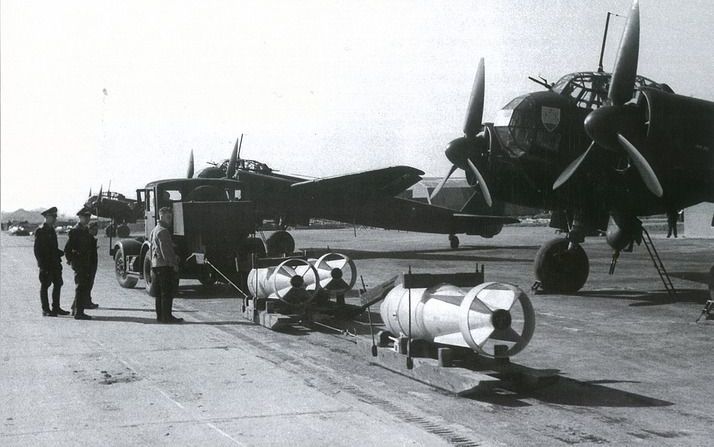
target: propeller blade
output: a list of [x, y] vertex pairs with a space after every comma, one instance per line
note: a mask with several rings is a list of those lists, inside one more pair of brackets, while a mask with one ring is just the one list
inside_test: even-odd
[[473, 138], [478, 132], [482, 124], [483, 111], [484, 107], [485, 73], [484, 60], [482, 57], [479, 62], [473, 85], [464, 126], [464, 134], [468, 137]]
[[636, 148], [632, 143], [628, 141], [625, 137], [618, 133], [617, 138], [621, 145], [625, 150], [641, 177], [649, 191], [658, 197], [662, 197], [663, 193], [662, 187], [653, 169], [644, 157]]
[[582, 154], [567, 166], [566, 168], [560, 175], [553, 185], [553, 190], [555, 190], [561, 186], [569, 180], [571, 176], [575, 173], [582, 163], [587, 157], [589, 153], [595, 145], [595, 142], [592, 142], [584, 153]]
[[612, 75], [608, 95], [613, 105], [620, 105], [624, 104], [632, 98], [635, 82], [638, 62], [639, 42], [639, 8], [638, 1], [635, 0], [630, 11], [620, 43]]
[[88, 197], [91, 197], [92, 195], [92, 190], [90, 186], [89, 194]]
[[239, 144], [238, 142], [238, 147], [237, 158], [239, 161], [240, 157], [240, 154], [242, 147], [243, 134], [241, 134]]
[[472, 172], [476, 178], [482, 194], [485, 201], [490, 208], [493, 204], [491, 195], [485, 180], [474, 164], [470, 159], [467, 159], [467, 162]]
[[232, 153], [230, 159], [226, 172], [226, 178], [232, 178], [235, 174], [236, 167], [238, 158], [239, 143], [239, 139], [237, 139]]
[[192, 178], [194, 174], [194, 155], [193, 150], [191, 150], [188, 168], [187, 174], [187, 178]]
[[447, 181], [457, 168], [457, 166], [456, 165], [452, 165], [449, 171], [445, 177], [444, 177], [433, 191], [430, 197], [429, 196], [429, 201], [431, 202], [444, 186]]

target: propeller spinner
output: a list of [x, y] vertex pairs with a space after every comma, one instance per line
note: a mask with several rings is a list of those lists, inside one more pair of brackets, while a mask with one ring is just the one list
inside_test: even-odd
[[587, 115], [584, 123], [585, 131], [593, 141], [585, 152], [570, 164], [561, 174], [552, 187], [556, 189], [569, 180], [596, 145], [614, 151], [624, 151], [631, 163], [635, 167], [648, 190], [658, 197], [662, 197], [663, 189], [654, 171], [646, 159], [623, 134], [631, 134], [633, 129], [641, 125], [642, 121], [635, 108], [624, 104], [632, 98], [634, 91], [638, 61], [639, 43], [639, 1], [635, 0], [627, 20], [614, 66], [608, 93], [609, 104], [601, 107]]
[[485, 134], [481, 131], [484, 105], [484, 90], [485, 80], [484, 59], [481, 57], [477, 70], [468, 107], [463, 131], [465, 135], [450, 142], [445, 151], [446, 156], [452, 164], [447, 174], [439, 183], [432, 193], [430, 199], [434, 198], [444, 186], [450, 177], [457, 169], [461, 169], [473, 175], [475, 182], [479, 187], [482, 195], [488, 206], [492, 206], [492, 198], [485, 180], [472, 159], [474, 155], [483, 153], [487, 146]]

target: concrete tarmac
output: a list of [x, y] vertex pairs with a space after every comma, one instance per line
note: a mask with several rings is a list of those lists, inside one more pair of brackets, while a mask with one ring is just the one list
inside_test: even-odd
[[[532, 367], [557, 370], [561, 379], [555, 385], [527, 392], [505, 388], [482, 390], [461, 398], [369, 364], [351, 338], [328, 332], [275, 333], [240, 319], [238, 298], [228, 287], [205, 288], [185, 280], [173, 308], [187, 322], [182, 325], [156, 325], [152, 299], [141, 289], [121, 289], [116, 282], [106, 239], [100, 238], [100, 266], [93, 296], [101, 308], [87, 312], [95, 317], [93, 321], [41, 317], [31, 237], [12, 237], [3, 232], [0, 242], [0, 445], [460, 445], [709, 445], [714, 417], [714, 392], [711, 388], [713, 322], [693, 323], [707, 298], [705, 276], [714, 261], [712, 240], [667, 240], [655, 234], [657, 246], [679, 292], [676, 302], [669, 300], [643, 247], [621, 257], [615, 277], [607, 275], [610, 253], [603, 239], [589, 239], [585, 246], [590, 256], [591, 277], [581, 293], [573, 295], [532, 295], [537, 317], [536, 334], [528, 347], [512, 361]], [[294, 231], [298, 247], [322, 252], [328, 247], [351, 255], [368, 284], [373, 286], [410, 267], [417, 272], [471, 271], [476, 262], [486, 264], [486, 279], [511, 282], [528, 291], [533, 279], [531, 263], [539, 244], [552, 236], [552, 230], [540, 227], [508, 227], [496, 238], [463, 237], [460, 250], [448, 250], [446, 236], [359, 229], [355, 240], [351, 229]], [[73, 294], [71, 269], [65, 267], [62, 306], [68, 310]]]

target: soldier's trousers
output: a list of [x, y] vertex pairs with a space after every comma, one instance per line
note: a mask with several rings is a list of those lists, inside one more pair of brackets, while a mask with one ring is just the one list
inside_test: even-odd
[[176, 273], [172, 267], [152, 267], [152, 271], [154, 275], [154, 281], [156, 281], [157, 295], [155, 299], [156, 315], [158, 321], [166, 321], [172, 316], [172, 304], [175, 293], [175, 288], [177, 283], [176, 278]]
[[76, 287], [74, 305], [76, 310], [76, 314], [79, 315], [83, 314], [86, 306], [89, 301], [92, 284], [91, 275], [91, 270], [87, 269], [76, 269], [74, 277]]
[[60, 294], [63, 283], [62, 274], [62, 268], [60, 264], [54, 268], [50, 269], [41, 269], [39, 273], [39, 278], [41, 286], [40, 293], [41, 305], [43, 311], [49, 311], [50, 309], [49, 303], [48, 290], [51, 285], [53, 286], [52, 295], [52, 308], [57, 310], [60, 306]]
[[97, 265], [93, 265], [90, 272], [89, 296], [87, 304], [93, 301], [92, 300], [91, 292], [93, 288], [97, 271]]

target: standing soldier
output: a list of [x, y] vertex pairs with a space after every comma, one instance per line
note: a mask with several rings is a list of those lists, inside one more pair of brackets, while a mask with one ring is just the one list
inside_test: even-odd
[[162, 323], [177, 323], [182, 322], [183, 318], [177, 318], [172, 315], [172, 304], [176, 286], [179, 267], [178, 258], [175, 252], [171, 235], [171, 231], [173, 219], [172, 209], [168, 207], [162, 207], [159, 211], [159, 222], [150, 234], [152, 273], [158, 289], [158, 294], [155, 300], [157, 320]]
[[84, 208], [77, 213], [80, 221], [69, 231], [69, 238], [65, 247], [65, 257], [74, 270], [76, 288], [74, 305], [75, 309], [74, 318], [78, 320], [88, 320], [92, 318], [85, 314], [84, 310], [89, 300], [91, 288], [91, 268], [92, 251], [95, 250], [91, 235], [88, 230], [88, 225], [91, 215], [90, 211]]
[[98, 304], [94, 303], [91, 295], [96, 275], [98, 264], [98, 255], [97, 251], [98, 247], [98, 242], [97, 238], [98, 230], [98, 224], [96, 221], [89, 223], [88, 230], [92, 238], [92, 249], [90, 252], [90, 262], [91, 270], [88, 302], [85, 307], [85, 309], [95, 309], [99, 307]]
[[[35, 230], [34, 252], [39, 269], [39, 279], [41, 284], [40, 295], [43, 316], [49, 316], [66, 315], [70, 313], [60, 308], [60, 291], [63, 284], [61, 259], [63, 252], [58, 249], [57, 236], [54, 227], [57, 216], [57, 207], [52, 207], [40, 213], [44, 216], [44, 223]], [[48, 295], [49, 285], [53, 285], [52, 296], [52, 309], [50, 309]]]

